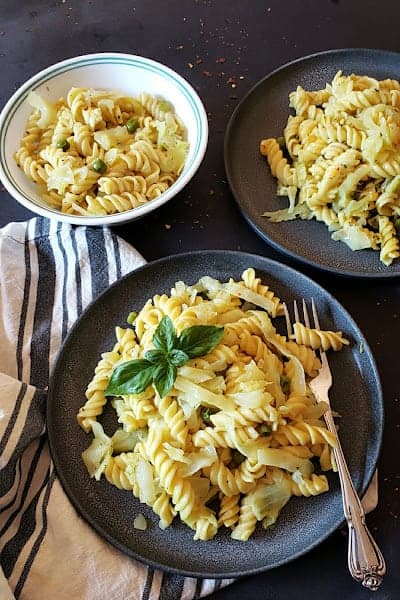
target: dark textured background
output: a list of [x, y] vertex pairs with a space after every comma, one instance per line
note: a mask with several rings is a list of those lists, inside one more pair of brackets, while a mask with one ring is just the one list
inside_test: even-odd
[[[159, 0], [135, 2], [124, 0], [52, 0], [0, 0], [0, 31], [1, 107], [21, 83], [41, 69], [58, 60], [88, 52], [119, 51], [143, 55], [164, 62], [190, 81], [204, 101], [209, 116], [210, 138], [205, 160], [191, 183], [171, 202], [143, 220], [114, 229], [150, 260], [187, 250], [213, 248], [239, 249], [271, 257], [292, 265], [312, 277], [337, 297], [353, 316], [363, 331], [374, 352], [383, 383], [386, 416], [383, 448], [379, 465], [380, 502], [377, 510], [368, 517], [368, 522], [385, 554], [389, 573], [381, 590], [375, 594], [363, 590], [346, 572], [346, 533], [340, 530], [309, 554], [284, 567], [239, 582], [213, 595], [213, 599], [291, 600], [318, 596], [328, 599], [361, 600], [374, 597], [383, 600], [400, 597], [398, 517], [400, 474], [398, 454], [400, 419], [400, 395], [397, 375], [400, 301], [399, 281], [363, 281], [340, 278], [307, 268], [274, 251], [253, 232], [239, 212], [227, 186], [223, 163], [223, 141], [225, 127], [237, 103], [258, 80], [283, 63], [310, 53], [334, 48], [367, 47], [400, 51], [399, 6], [397, 1], [345, 0], [251, 0], [247, 2], [220, 0]], [[0, 189], [0, 225], [33, 216]]]

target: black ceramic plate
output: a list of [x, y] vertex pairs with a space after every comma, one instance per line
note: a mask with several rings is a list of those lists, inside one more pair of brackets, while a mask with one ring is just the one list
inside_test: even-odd
[[[97, 482], [90, 479], [81, 459], [81, 454], [92, 438], [80, 429], [75, 415], [84, 401], [84, 393], [101, 353], [113, 347], [115, 324], [126, 326], [126, 318], [130, 311], [139, 310], [147, 299], [158, 293], [167, 293], [178, 279], [192, 284], [205, 274], [225, 280], [231, 277], [239, 278], [245, 268], [254, 267], [258, 275], [283, 299], [290, 302], [294, 298], [315, 297], [320, 311], [322, 326], [342, 330], [352, 342], [351, 347], [331, 356], [334, 381], [331, 404], [341, 413], [340, 435], [353, 479], [358, 490], [365, 490], [374, 471], [380, 446], [383, 420], [382, 395], [377, 371], [368, 345], [351, 317], [333, 297], [307, 277], [283, 265], [262, 257], [237, 252], [207, 251], [172, 256], [149, 264], [133, 272], [113, 285], [88, 308], [68, 335], [54, 366], [50, 385], [47, 417], [50, 446], [57, 472], [68, 496], [79, 512], [105, 538], [125, 553], [155, 567], [192, 576], [209, 577], [233, 577], [257, 573], [294, 559], [317, 545], [340, 525], [343, 519], [340, 490], [337, 475], [329, 475], [330, 492], [313, 498], [292, 498], [282, 512], [276, 525], [268, 530], [258, 529], [247, 543], [231, 540], [228, 531], [221, 530], [213, 540], [206, 542], [192, 540], [193, 532], [177, 519], [165, 532], [158, 528], [158, 518], [129, 492], [119, 490], [104, 480]], [[133, 520], [138, 511], [146, 515], [149, 527], [144, 532], [133, 529]], [[111, 413], [106, 413], [101, 419], [106, 428], [111, 426]], [[358, 350], [363, 343], [363, 353]]]
[[225, 168], [232, 192], [245, 218], [260, 236], [277, 249], [312, 266], [336, 273], [350, 276], [387, 278], [400, 276], [400, 260], [396, 260], [389, 268], [379, 261], [379, 252], [368, 250], [353, 252], [344, 243], [333, 241], [327, 228], [322, 222], [297, 220], [289, 222], [273, 223], [261, 215], [265, 212], [287, 207], [288, 199], [276, 196], [276, 181], [259, 149], [260, 139], [281, 136], [290, 111], [288, 95], [299, 85], [308, 90], [322, 89], [334, 76], [339, 69], [345, 74], [365, 74], [380, 79], [391, 78], [400, 79], [400, 53], [363, 49], [325, 51], [296, 60], [278, 69], [260, 81], [239, 104], [229, 122], [225, 139]]

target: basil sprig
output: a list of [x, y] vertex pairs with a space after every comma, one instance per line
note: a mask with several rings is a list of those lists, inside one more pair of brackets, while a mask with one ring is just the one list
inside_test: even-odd
[[150, 384], [154, 385], [160, 397], [166, 396], [172, 387], [177, 376], [177, 368], [191, 359], [206, 355], [219, 343], [223, 335], [223, 327], [202, 325], [197, 325], [184, 329], [181, 334], [177, 335], [170, 317], [164, 316], [155, 331], [153, 338], [154, 349], [148, 350], [145, 354], [143, 359], [136, 359], [122, 363], [114, 369], [105, 392], [105, 396], [115, 396], [143, 392]]

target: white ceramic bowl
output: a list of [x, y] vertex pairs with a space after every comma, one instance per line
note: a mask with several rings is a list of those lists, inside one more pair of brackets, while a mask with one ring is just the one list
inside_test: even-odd
[[[4, 107], [0, 115], [0, 178], [5, 188], [17, 201], [33, 212], [46, 217], [74, 224], [89, 225], [109, 225], [132, 221], [150, 212], [169, 201], [188, 183], [197, 170], [204, 156], [208, 139], [208, 122], [204, 107], [197, 93], [187, 81], [171, 69], [151, 59], [133, 55], [118, 53], [99, 53], [75, 57], [55, 64], [43, 70], [23, 84], [13, 95]], [[145, 92], [162, 97], [171, 103], [186, 127], [189, 149], [187, 158], [183, 171], [171, 187], [159, 197], [139, 207], [123, 212], [105, 216], [78, 216], [66, 214], [51, 207], [41, 198], [36, 186], [17, 165], [13, 156], [19, 145], [29, 115], [32, 109], [26, 101], [28, 94], [32, 89], [51, 102], [65, 95], [71, 87], [87, 87], [120, 91], [132, 96]]]

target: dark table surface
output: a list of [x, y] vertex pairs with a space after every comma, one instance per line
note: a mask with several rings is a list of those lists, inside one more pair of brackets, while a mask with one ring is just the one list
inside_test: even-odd
[[[1, 74], [0, 107], [19, 85], [42, 68], [65, 58], [90, 52], [118, 51], [141, 55], [161, 61], [190, 81], [202, 98], [209, 116], [210, 134], [207, 153], [199, 171], [190, 183], [174, 200], [142, 220], [116, 228], [116, 232], [134, 245], [148, 261], [183, 251], [203, 249], [237, 249], [270, 257], [295, 267], [323, 285], [347, 308], [363, 331], [375, 355], [383, 386], [385, 410], [385, 431], [379, 466], [379, 506], [368, 518], [368, 523], [385, 555], [389, 573], [377, 594], [369, 592], [353, 581], [347, 571], [347, 538], [344, 530], [338, 531], [309, 554], [287, 565], [251, 578], [245, 578], [209, 597], [216, 600], [244, 598], [278, 600], [319, 597], [359, 600], [367, 598], [391, 599], [400, 598], [399, 555], [399, 491], [400, 481], [399, 456], [400, 414], [397, 339], [400, 333], [400, 280], [362, 281], [325, 274], [293, 261], [275, 251], [255, 234], [239, 211], [227, 185], [223, 160], [224, 132], [230, 116], [239, 101], [258, 80], [277, 67], [295, 58], [327, 49], [356, 47], [400, 50], [398, 1], [384, 0], [251, 0], [246, 2], [235, 0], [141, 0], [1, 0], [0, 5], [0, 58]], [[0, 226], [34, 216], [0, 188]]]

